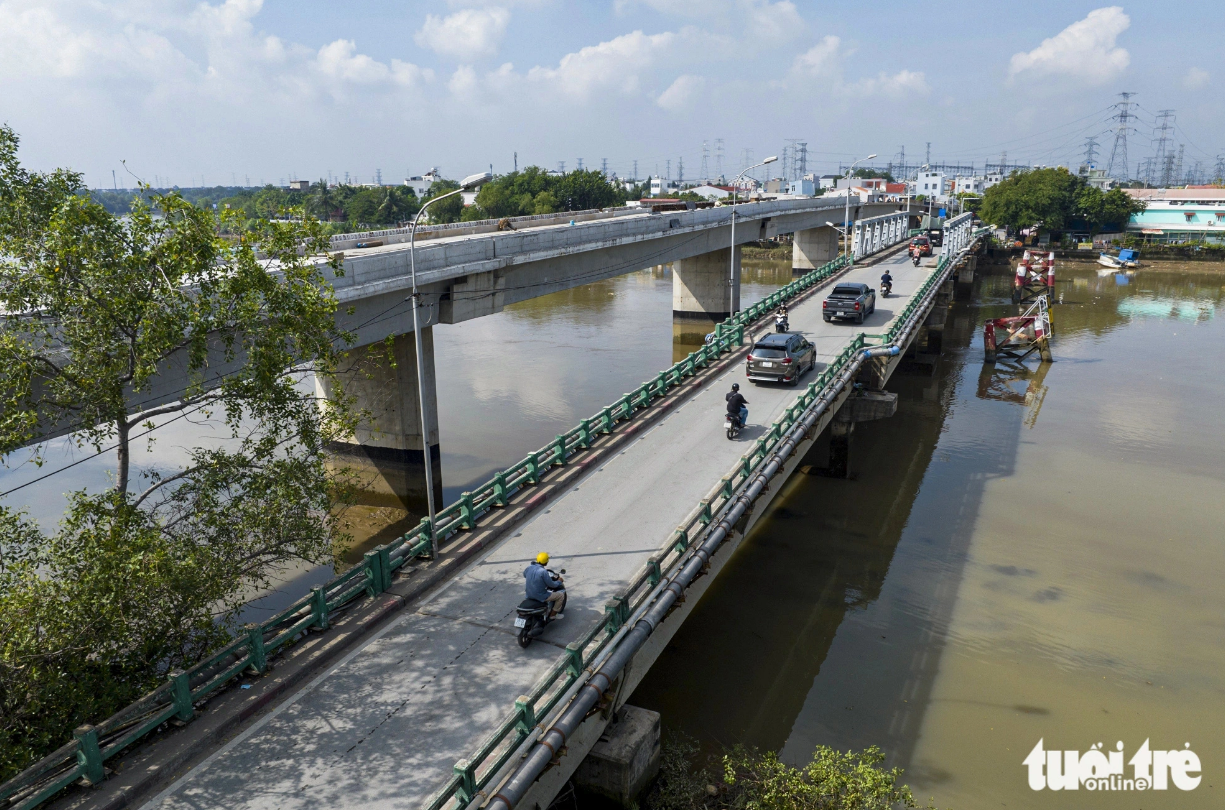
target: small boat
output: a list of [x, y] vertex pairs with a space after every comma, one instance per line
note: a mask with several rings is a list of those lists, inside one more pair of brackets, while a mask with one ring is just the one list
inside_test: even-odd
[[1133, 269], [1139, 267], [1138, 256], [1138, 251], [1133, 249], [1120, 249], [1116, 255], [1112, 255], [1106, 252], [1099, 253], [1098, 263], [1105, 267], [1113, 269]]

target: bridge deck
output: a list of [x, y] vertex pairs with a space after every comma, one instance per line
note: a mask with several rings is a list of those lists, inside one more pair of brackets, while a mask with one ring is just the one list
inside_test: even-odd
[[[740, 364], [699, 391], [601, 467], [594, 469], [513, 537], [492, 549], [428, 600], [409, 611], [202, 763], [146, 806], [168, 808], [418, 808], [451, 774], [453, 763], [469, 754], [557, 657], [560, 651], [602, 615], [604, 602], [620, 589], [693, 507], [797, 395], [797, 389], [779, 385], [742, 386], [750, 404], [750, 425], [734, 443], [723, 436], [724, 393], [732, 381], [744, 381]], [[566, 567], [569, 602], [565, 617], [525, 651], [516, 646], [511, 621], [523, 591], [522, 570], [541, 549], [553, 555], [552, 567]], [[880, 300], [863, 331], [883, 331], [933, 269], [912, 267], [901, 253], [877, 266], [854, 268], [842, 279], [875, 283], [885, 265], [894, 274], [896, 296]], [[834, 358], [862, 327], [822, 321], [820, 292], [792, 308], [791, 325], [815, 343], [821, 362]]]

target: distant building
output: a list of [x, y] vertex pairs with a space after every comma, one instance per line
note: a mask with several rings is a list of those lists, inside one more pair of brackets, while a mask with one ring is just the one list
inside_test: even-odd
[[983, 186], [985, 190], [1001, 183], [1006, 177], [1001, 173], [995, 172], [997, 173], [989, 173], [985, 175]]
[[289, 184], [289, 189], [291, 190], [304, 191], [309, 190], [311, 183], [307, 180], [291, 180]]
[[807, 179], [795, 180], [790, 182], [787, 188], [787, 194], [794, 196], [815, 196], [817, 191], [816, 186], [812, 179]]
[[1147, 203], [1146, 210], [1131, 217], [1125, 229], [1130, 233], [1142, 236], [1148, 241], [1169, 242], [1203, 239], [1210, 242], [1225, 243], [1225, 188], [1166, 188], [1162, 189], [1123, 189], [1126, 193]]
[[973, 176], [957, 176], [953, 181], [953, 194], [967, 194], [980, 195], [986, 190], [985, 177]]
[[920, 171], [917, 176], [915, 183], [915, 194], [943, 201], [947, 196], [946, 178], [943, 172], [927, 171]]
[[723, 199], [731, 196], [733, 190], [731, 186], [724, 186], [705, 184], [687, 190], [706, 199], [715, 200]]
[[1105, 191], [1111, 189], [1116, 184], [1113, 178], [1109, 177], [1104, 169], [1100, 169], [1087, 165], [1081, 165], [1078, 174], [1085, 179], [1089, 186]]
[[650, 196], [655, 197], [659, 197], [676, 192], [677, 187], [675, 182], [659, 176], [650, 177]]
[[421, 176], [413, 176], [405, 179], [404, 185], [413, 189], [415, 195], [419, 198], [423, 197], [434, 182], [442, 179], [436, 168], [432, 168]]
[[838, 175], [827, 174], [820, 177], [818, 181], [819, 187], [823, 190], [836, 188], [839, 179]]
[[778, 194], [785, 193], [788, 181], [782, 178], [773, 178], [767, 180], [764, 185], [764, 191], [768, 194]]

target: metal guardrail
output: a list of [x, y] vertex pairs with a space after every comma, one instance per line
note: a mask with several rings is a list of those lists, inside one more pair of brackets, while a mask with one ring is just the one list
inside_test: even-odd
[[[507, 505], [514, 494], [536, 483], [553, 466], [564, 466], [572, 456], [588, 448], [598, 435], [612, 433], [616, 424], [628, 419], [742, 343], [746, 326], [852, 263], [843, 256], [782, 287], [754, 305], [716, 325], [712, 341], [549, 443], [437, 513], [433, 527], [427, 517], [410, 532], [365, 554], [362, 562], [262, 623], [246, 625], [243, 634], [204, 661], [183, 672], [172, 673], [168, 682], [95, 726], [85, 725], [74, 730], [72, 740], [0, 786], [0, 809], [30, 810], [81, 778], [94, 785], [103, 779], [105, 762], [170, 721], [189, 722], [195, 717], [194, 706], [244, 672], [264, 673], [270, 657], [311, 629], [326, 630], [335, 611], [364, 596], [375, 596], [389, 589], [394, 573], [413, 560], [428, 557], [435, 532], [441, 544], [462, 530], [473, 529], [484, 514]], [[656, 572], [636, 578], [620, 601], [609, 602], [605, 620], [539, 682], [522, 709], [516, 704], [515, 721], [503, 725], [463, 773], [448, 796], [456, 796], [477, 778], [474, 771], [489, 772], [483, 764], [524, 718], [541, 716], [556, 704], [564, 690], [555, 690], [560, 671], [576, 676], [607, 643], [612, 632], [597, 640], [601, 628], [616, 627], [627, 615], [628, 602]], [[655, 560], [660, 572], [676, 563], [666, 554]], [[761, 442], [777, 443], [778, 431], [774, 428]], [[682, 552], [686, 542], [679, 537], [673, 545]], [[705, 515], [721, 495], [708, 500]]]
[[543, 733], [556, 720], [548, 716], [556, 708], [561, 715], [564, 700], [576, 694], [587, 674], [598, 672], [613, 650], [676, 572], [691, 562], [691, 558], [704, 541], [706, 527], [726, 523], [725, 513], [750, 487], [772, 460], [776, 450], [816, 405], [828, 404], [838, 392], [828, 390], [832, 381], [845, 386], [844, 372], [863, 362], [867, 340], [876, 339], [886, 346], [905, 336], [932, 303], [934, 290], [948, 278], [955, 257], [941, 257], [935, 272], [917, 290], [885, 336], [859, 335], [829, 364], [786, 411], [685, 518], [660, 549], [653, 553], [624, 589], [605, 604], [605, 615], [582, 639], [567, 646], [566, 652], [536, 683], [528, 694], [519, 698], [497, 729], [484, 739], [472, 756], [455, 764], [451, 778], [431, 797], [426, 810], [458, 810], [468, 805], [490, 786], [511, 758], [544, 737]]
[[909, 217], [909, 212], [897, 212], [855, 221], [852, 233], [852, 252], [857, 260], [877, 253], [907, 238], [907, 224]]

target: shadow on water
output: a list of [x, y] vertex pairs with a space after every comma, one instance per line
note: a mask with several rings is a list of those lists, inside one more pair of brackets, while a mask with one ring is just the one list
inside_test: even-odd
[[[946, 449], [941, 436], [960, 387], [976, 384], [981, 353], [969, 358], [982, 316], [978, 306], [959, 304], [952, 310], [944, 340], [945, 355], [932, 376], [896, 375], [888, 387], [899, 394], [899, 411], [892, 419], [858, 424], [852, 440], [850, 481], [795, 474], [631, 698], [633, 703], [662, 712], [665, 727], [696, 737], [708, 754], [737, 743], [777, 751], [794, 764], [807, 760], [818, 743], [845, 749], [877, 745], [886, 751], [890, 765], [908, 765], [935, 675], [984, 484], [1012, 472], [1022, 414], [1008, 411], [973, 445]], [[980, 275], [974, 300], [1007, 300], [1007, 276]], [[805, 461], [821, 463], [819, 441]], [[894, 587], [881, 599], [887, 576]]]

